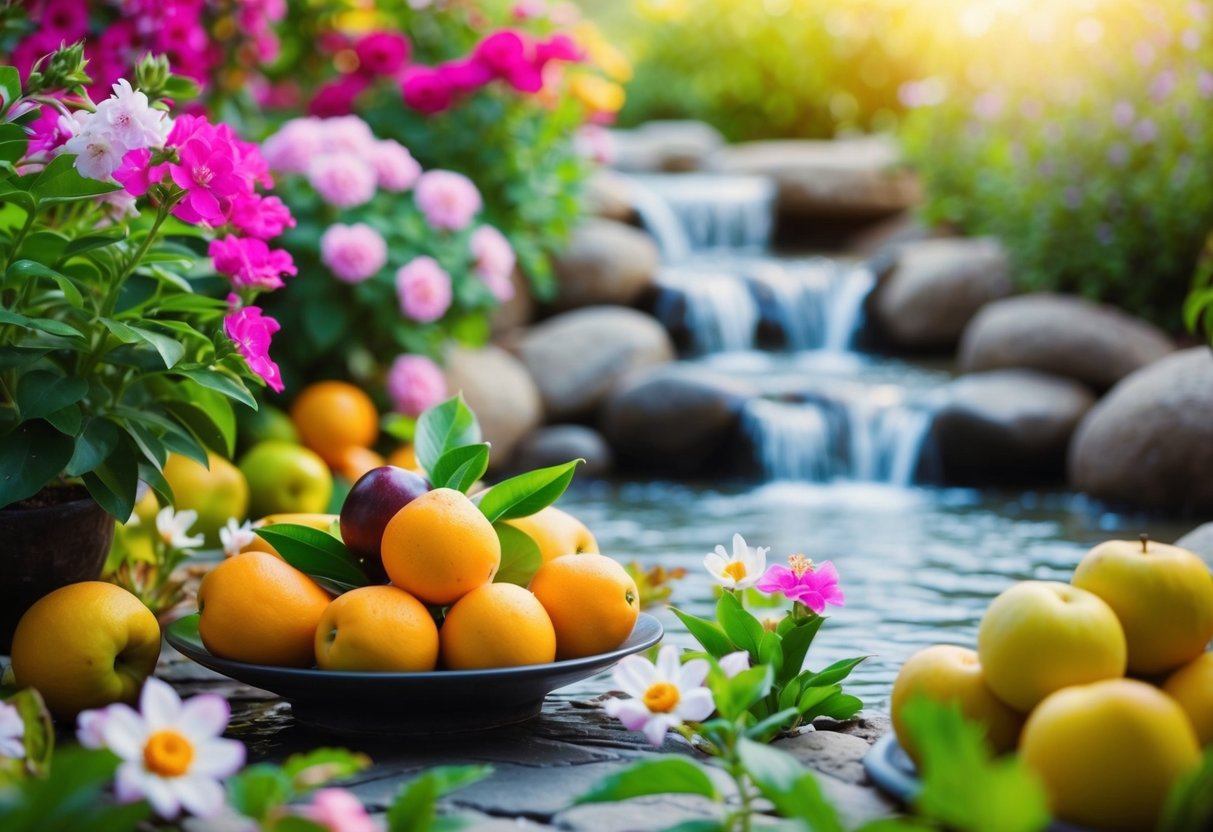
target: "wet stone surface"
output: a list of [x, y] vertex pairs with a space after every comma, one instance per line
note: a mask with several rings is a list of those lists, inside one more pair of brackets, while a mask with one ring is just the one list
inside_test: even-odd
[[[573, 799], [607, 775], [636, 760], [655, 753], [694, 754], [681, 739], [671, 737], [661, 749], [652, 749], [640, 733], [630, 732], [604, 714], [597, 698], [588, 693], [550, 695], [540, 716], [521, 725], [468, 735], [384, 739], [340, 738], [296, 725], [289, 704], [272, 694], [238, 683], [191, 663], [167, 647], [158, 674], [185, 696], [203, 692], [218, 693], [230, 702], [233, 714], [229, 734], [247, 743], [250, 761], [279, 761], [293, 753], [323, 746], [341, 746], [368, 754], [374, 764], [342, 785], [352, 790], [372, 812], [383, 812], [405, 782], [430, 766], [457, 764], [490, 764], [495, 771], [488, 778], [451, 794], [443, 803], [443, 812], [466, 819], [474, 830], [558, 829], [603, 832], [665, 829], [684, 822], [718, 818], [723, 808], [705, 799], [682, 796], [664, 796], [598, 806], [572, 806]], [[850, 823], [857, 823], [893, 813], [896, 807], [877, 792], [863, 771], [861, 758], [873, 741], [888, 729], [888, 720], [878, 716], [841, 723], [820, 722], [818, 729], [779, 743], [817, 774], [823, 789]], [[730, 796], [732, 783], [721, 772], [713, 772], [723, 795]]]

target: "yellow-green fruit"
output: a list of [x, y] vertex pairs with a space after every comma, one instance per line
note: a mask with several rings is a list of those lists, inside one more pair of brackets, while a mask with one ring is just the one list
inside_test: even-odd
[[1213, 574], [1200, 558], [1188, 550], [1143, 539], [1138, 541], [1108, 541], [1093, 548], [1079, 563], [1072, 580], [1073, 585], [1097, 594], [1114, 610], [1124, 629], [1128, 651], [1127, 667], [1130, 673], [1144, 675], [1167, 673], [1204, 652], [1213, 636]]
[[206, 547], [220, 546], [218, 531], [231, 517], [241, 521], [247, 516], [249, 505], [249, 486], [240, 470], [225, 459], [212, 452], [208, 454], [208, 467], [181, 455], [171, 453], [164, 467], [163, 473], [173, 492], [176, 511], [193, 510], [198, 513], [198, 520], [189, 531], [194, 534], [204, 534]]
[[250, 514], [255, 517], [284, 513], [323, 513], [328, 508], [333, 489], [332, 475], [326, 463], [315, 453], [302, 446], [276, 440], [259, 443], [242, 457], [239, 464], [248, 482], [250, 495]]
[[598, 553], [599, 547], [592, 533], [581, 521], [569, 514], [553, 506], [549, 506], [532, 515], [511, 520], [505, 522], [526, 533], [538, 546], [544, 564], [556, 557], [569, 554]]
[[917, 748], [907, 729], [904, 714], [905, 705], [920, 696], [939, 703], [957, 703], [966, 717], [982, 725], [991, 744], [999, 754], [1014, 750], [1024, 721], [1021, 715], [993, 694], [986, 684], [976, 651], [953, 645], [935, 645], [918, 651], [903, 664], [894, 683], [891, 702], [892, 721], [899, 744], [918, 763]]
[[1065, 687], [1123, 676], [1126, 664], [1126, 646], [1123, 630], [1112, 608], [1094, 594], [1061, 582], [1028, 581], [1017, 584], [1001, 594], [990, 605], [980, 624], [977, 650], [986, 683], [1001, 700], [1026, 714], [1048, 695]]
[[247, 449], [263, 441], [280, 441], [299, 444], [299, 436], [293, 422], [285, 412], [274, 406], [263, 403], [254, 411], [247, 408], [238, 408], [237, 437], [241, 449]]
[[1179, 705], [1158, 689], [1138, 680], [1116, 679], [1063, 689], [1046, 698], [1028, 718], [1020, 742], [1021, 759], [1042, 778], [1054, 815], [1062, 820], [1093, 829], [1130, 832], [1154, 829], [1171, 786], [1199, 763], [1200, 753], [1194, 731]]
[[1213, 745], [1213, 653], [1204, 653], [1197, 658], [1175, 671], [1165, 682], [1162, 687], [1184, 710], [1192, 723], [1199, 741], [1204, 746]]

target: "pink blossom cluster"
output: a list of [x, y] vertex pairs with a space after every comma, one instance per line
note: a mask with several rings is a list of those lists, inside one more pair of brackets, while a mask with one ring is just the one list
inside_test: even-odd
[[[71, 43], [83, 39], [94, 85], [88, 89], [93, 98], [103, 94], [114, 81], [127, 74], [146, 53], [167, 54], [174, 71], [204, 84], [223, 58], [224, 43], [209, 30], [215, 4], [202, 0], [31, 0], [27, 4], [30, 17], [38, 24], [34, 31], [16, 45], [10, 59], [25, 79], [36, 60], [56, 50], [62, 42]], [[274, 60], [280, 47], [271, 25], [286, 15], [286, 0], [239, 0], [233, 4], [226, 25], [232, 33], [222, 40], [236, 39], [237, 49], [249, 64]]]
[[418, 416], [428, 408], [439, 403], [447, 397], [447, 384], [441, 369], [431, 359], [418, 355], [402, 354], [395, 359], [387, 375], [387, 388], [394, 407], [397, 411], [410, 416]]
[[397, 77], [407, 65], [411, 54], [411, 45], [402, 33], [391, 31], [377, 31], [363, 35], [352, 42], [336, 33], [329, 36], [326, 45], [330, 50], [352, 52], [356, 59], [354, 68], [320, 87], [309, 102], [308, 109], [312, 115], [323, 117], [345, 115], [351, 112], [356, 98], [371, 85], [377, 77]]

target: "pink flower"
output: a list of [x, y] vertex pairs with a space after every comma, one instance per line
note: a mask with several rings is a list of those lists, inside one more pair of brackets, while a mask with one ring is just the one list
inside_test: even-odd
[[363, 223], [350, 225], [333, 224], [323, 234], [320, 241], [321, 261], [342, 281], [353, 284], [368, 279], [382, 269], [387, 262], [388, 252], [385, 240], [375, 229]]
[[370, 163], [375, 172], [378, 186], [386, 191], [403, 192], [412, 188], [421, 174], [421, 167], [406, 148], [397, 141], [389, 139], [376, 142], [371, 148], [368, 157]]
[[[252, 188], [237, 167], [241, 152], [224, 133], [201, 118], [179, 130], [190, 117], [184, 116], [178, 120], [169, 136], [168, 143], [177, 145], [179, 163], [168, 163], [168, 171], [174, 182], [187, 193], [184, 198], [173, 210], [173, 214], [184, 221], [192, 223], [204, 222], [214, 226], [222, 225], [226, 220], [226, 208], [234, 196], [247, 192]], [[184, 141], [177, 142], [174, 138], [183, 134]]]
[[279, 330], [280, 326], [276, 320], [262, 314], [262, 309], [250, 305], [224, 317], [225, 332], [235, 344], [237, 349], [249, 365], [250, 370], [262, 378], [270, 388], [279, 393], [284, 389], [278, 365], [269, 356], [269, 349], [272, 335]]
[[310, 115], [321, 117], [342, 116], [351, 113], [358, 96], [370, 86], [370, 79], [365, 76], [356, 74], [348, 74], [324, 84], [316, 91], [309, 103], [308, 110]]
[[344, 115], [325, 119], [320, 122], [323, 151], [329, 153], [351, 153], [363, 156], [375, 145], [376, 139], [368, 124], [357, 115]]
[[376, 185], [375, 171], [363, 159], [347, 154], [324, 154], [313, 159], [307, 170], [308, 180], [327, 203], [339, 207], [351, 207], [364, 204], [374, 197]]
[[503, 29], [486, 37], [478, 44], [473, 53], [475, 59], [489, 68], [495, 77], [505, 80], [519, 91], [533, 93], [542, 89], [542, 78], [539, 67], [534, 60], [532, 47], [519, 32], [507, 29]]
[[321, 152], [323, 141], [322, 120], [315, 118], [296, 118], [285, 123], [278, 131], [267, 138], [261, 148], [262, 154], [272, 169], [283, 172], [294, 173], [304, 173], [312, 157]]
[[217, 271], [229, 277], [233, 285], [240, 288], [271, 290], [283, 287], [281, 274], [296, 275], [297, 270], [289, 253], [283, 250], [271, 250], [264, 241], [250, 237], [229, 236], [211, 241], [208, 250]]
[[482, 87], [491, 81], [493, 77], [492, 71], [484, 64], [474, 59], [469, 59], [447, 62], [439, 65], [436, 70], [453, 90], [462, 93], [470, 92]]
[[478, 228], [471, 236], [469, 244], [475, 262], [474, 270], [498, 301], [504, 302], [513, 296], [514, 288], [510, 278], [515, 265], [515, 255], [508, 241], [501, 232], [494, 227], [486, 225]]
[[404, 102], [413, 109], [425, 114], [434, 114], [446, 110], [452, 104], [454, 91], [451, 81], [445, 73], [428, 67], [414, 66], [406, 70], [402, 84], [402, 94]]
[[422, 174], [415, 187], [416, 203], [432, 228], [457, 231], [467, 227], [482, 206], [481, 197], [476, 187], [466, 176], [451, 171], [435, 170]]
[[756, 584], [756, 588], [767, 594], [781, 593], [791, 600], [805, 604], [817, 615], [823, 614], [827, 605], [844, 606], [844, 595], [838, 586], [838, 574], [831, 561], [825, 561], [815, 568], [810, 560], [799, 554], [794, 554], [788, 558], [789, 566], [772, 565]]
[[584, 53], [574, 40], [567, 35], [558, 33], [553, 35], [547, 40], [537, 43], [535, 47], [535, 63], [540, 67], [551, 61], [579, 62], [584, 60]]
[[264, 197], [258, 194], [239, 195], [233, 202], [231, 223], [238, 229], [250, 236], [266, 240], [276, 237], [286, 229], [296, 226], [296, 222], [288, 207], [276, 196]]
[[88, 28], [88, 7], [77, 0], [48, 0], [38, 14], [36, 20], [40, 29], [54, 34], [55, 38], [70, 43], [85, 34]]
[[354, 50], [359, 60], [359, 69], [373, 75], [393, 75], [407, 62], [410, 55], [410, 44], [405, 36], [397, 32], [385, 32], [372, 33], [364, 36], [355, 43]]
[[358, 798], [345, 789], [332, 788], [318, 790], [313, 796], [311, 804], [299, 813], [304, 817], [331, 832], [380, 832], [380, 827], [368, 814]]
[[421, 255], [400, 268], [396, 275], [396, 284], [402, 312], [413, 320], [423, 323], [435, 322], [446, 313], [452, 303], [452, 284], [449, 274], [431, 257]]
[[142, 196], [147, 193], [151, 186], [163, 179], [167, 165], [150, 166], [151, 152], [145, 148], [128, 152], [124, 155], [121, 165], [112, 175], [115, 180], [124, 187], [129, 194], [136, 197]]
[[387, 388], [396, 411], [415, 417], [447, 397], [446, 381], [441, 369], [431, 359], [418, 355], [400, 355], [394, 361], [387, 375]]

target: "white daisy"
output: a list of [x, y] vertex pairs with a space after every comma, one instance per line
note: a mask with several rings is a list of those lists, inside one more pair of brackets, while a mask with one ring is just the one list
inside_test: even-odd
[[225, 526], [219, 530], [219, 535], [225, 555], [232, 556], [239, 553], [255, 540], [257, 536], [253, 529], [251, 522], [246, 521], [242, 524], [234, 517], [228, 520]]
[[165, 544], [176, 549], [186, 549], [200, 547], [205, 539], [203, 535], [187, 536], [188, 532], [198, 519], [198, 513], [193, 510], [187, 510], [175, 512], [172, 507], [166, 506], [156, 515], [156, 527], [158, 533]]
[[709, 572], [724, 588], [736, 590], [748, 588], [754, 585], [766, 570], [766, 557], [769, 547], [749, 547], [740, 534], [733, 534], [733, 553], [731, 558], [722, 545], [716, 545], [715, 552], [705, 556], [704, 565]]
[[668, 731], [688, 721], [699, 722], [710, 716], [716, 710], [711, 691], [702, 685], [709, 670], [709, 663], [701, 658], [681, 664], [677, 648], [668, 644], [659, 652], [656, 664], [641, 656], [629, 656], [620, 662], [613, 674], [614, 683], [633, 699], [609, 699], [603, 706], [609, 715], [618, 719], [630, 730], [642, 730], [651, 744], [659, 747]]

